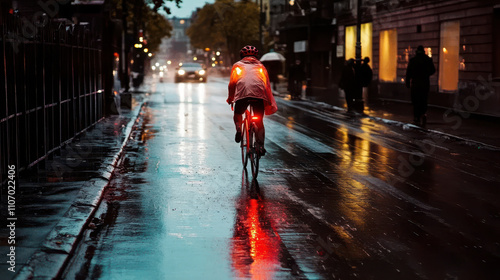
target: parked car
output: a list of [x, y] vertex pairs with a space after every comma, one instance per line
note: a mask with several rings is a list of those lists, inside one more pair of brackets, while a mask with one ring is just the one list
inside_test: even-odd
[[207, 72], [205, 68], [202, 64], [190, 62], [191, 63], [183, 63], [176, 69], [175, 78], [175, 83], [178, 83], [183, 81], [190, 80], [202, 82], [206, 82], [207, 78]]

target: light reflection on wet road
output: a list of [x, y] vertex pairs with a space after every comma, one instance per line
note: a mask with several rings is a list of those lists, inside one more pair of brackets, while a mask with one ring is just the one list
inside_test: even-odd
[[[379, 123], [367, 118], [356, 119], [334, 111], [313, 107], [310, 103], [279, 100], [279, 113], [265, 119], [268, 155], [261, 161], [260, 193], [242, 175], [239, 147], [233, 142], [234, 130], [230, 108], [225, 104], [227, 85], [218, 81], [205, 84], [158, 84], [143, 112], [139, 128], [127, 147], [127, 153], [103, 201], [107, 208], [108, 218], [96, 241], [90, 268], [79, 274], [79, 279], [401, 279], [494, 279], [499, 277], [500, 228], [499, 199], [498, 151], [474, 151], [469, 146], [431, 137], [421, 132]], [[415, 140], [433, 139], [432, 151]]]

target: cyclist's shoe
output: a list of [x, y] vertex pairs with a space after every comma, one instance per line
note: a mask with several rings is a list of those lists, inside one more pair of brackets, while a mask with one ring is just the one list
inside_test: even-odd
[[237, 131], [235, 135], [235, 142], [237, 142], [237, 143], [241, 142], [242, 134], [241, 132]]
[[260, 146], [260, 156], [264, 156], [265, 155], [267, 151], [266, 150], [263, 146]]

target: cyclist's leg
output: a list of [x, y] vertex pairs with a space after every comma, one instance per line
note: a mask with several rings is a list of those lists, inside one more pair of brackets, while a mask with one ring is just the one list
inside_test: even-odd
[[246, 99], [242, 99], [235, 102], [233, 119], [235, 124], [236, 130], [235, 141], [240, 143], [241, 139], [241, 130], [243, 118], [243, 114], [248, 106], [248, 100]]

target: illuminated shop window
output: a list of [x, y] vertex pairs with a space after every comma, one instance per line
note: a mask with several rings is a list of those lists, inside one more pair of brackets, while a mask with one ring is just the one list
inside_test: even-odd
[[[367, 57], [372, 58], [372, 23], [366, 23], [361, 25], [361, 52], [362, 58]], [[352, 58], [355, 59], [356, 41], [356, 26], [346, 26], [345, 31], [345, 59], [347, 60]]]
[[385, 30], [380, 32], [380, 38], [379, 61], [379, 77], [380, 81], [391, 82], [396, 82], [397, 76], [397, 60], [398, 56], [397, 41], [397, 32], [396, 28], [391, 30]]
[[355, 54], [356, 36], [356, 26], [346, 26], [345, 31], [345, 59], [347, 60], [351, 58], [355, 58]]
[[458, 90], [459, 72], [460, 63], [459, 59], [460, 37], [460, 25], [459, 21], [451, 21], [441, 23], [440, 47], [439, 70], [439, 89], [443, 92], [452, 92]]

